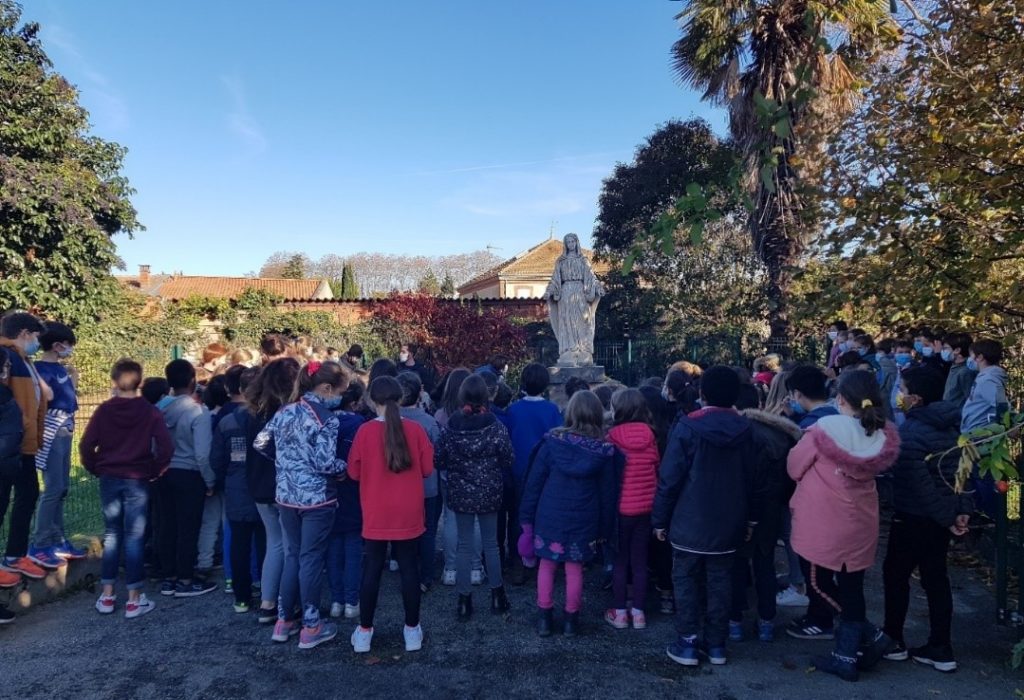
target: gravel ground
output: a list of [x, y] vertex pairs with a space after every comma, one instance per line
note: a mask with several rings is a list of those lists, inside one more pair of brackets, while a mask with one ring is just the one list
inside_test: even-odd
[[[397, 574], [386, 572], [372, 655], [355, 655], [347, 640], [354, 625], [342, 622], [338, 639], [313, 650], [300, 652], [294, 642], [282, 646], [270, 642], [270, 629], [232, 611], [231, 597], [220, 591], [195, 599], [162, 598], [149, 586], [158, 608], [142, 619], [127, 622], [120, 613], [101, 617], [93, 610], [94, 594], [83, 591], [28, 613], [1, 630], [3, 697], [172, 698], [350, 697], [354, 692], [365, 698], [617, 697], [656, 698], [885, 698], [1013, 698], [1024, 677], [1005, 668], [1014, 632], [994, 625], [993, 596], [970, 570], [953, 571], [956, 616], [953, 629], [961, 670], [949, 676], [915, 664], [885, 662], [854, 685], [808, 669], [809, 656], [828, 649], [829, 643], [791, 640], [780, 632], [773, 645], [750, 641], [731, 645], [728, 666], [685, 669], [670, 661], [663, 651], [674, 635], [670, 619], [652, 613], [647, 631], [613, 630], [599, 619], [611, 595], [596, 589], [597, 572], [588, 574], [582, 636], [541, 640], [533, 633], [533, 585], [510, 590], [513, 612], [504, 618], [489, 614], [486, 587], [476, 588], [477, 615], [467, 624], [455, 622], [455, 590], [438, 586], [424, 598], [422, 618], [427, 640], [421, 653], [404, 653]], [[907, 633], [911, 644], [925, 641], [927, 622], [923, 593], [916, 589]], [[880, 572], [876, 569], [868, 578], [869, 610], [878, 618], [881, 610]], [[781, 608], [779, 622], [785, 622], [799, 611]]]

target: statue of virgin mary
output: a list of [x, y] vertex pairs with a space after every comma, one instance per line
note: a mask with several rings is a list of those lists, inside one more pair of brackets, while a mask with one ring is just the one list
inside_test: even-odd
[[593, 365], [596, 308], [605, 290], [594, 274], [587, 260], [582, 254], [578, 237], [570, 232], [563, 240], [563, 252], [556, 261], [551, 280], [544, 294], [548, 304], [550, 322], [559, 345], [559, 366], [572, 367]]

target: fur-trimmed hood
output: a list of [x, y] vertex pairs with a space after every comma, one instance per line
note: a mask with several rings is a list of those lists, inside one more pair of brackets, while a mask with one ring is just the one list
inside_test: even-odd
[[795, 441], [799, 441], [803, 437], [803, 432], [796, 423], [784, 416], [767, 412], [759, 409], [746, 409], [742, 411], [742, 415], [753, 421], [763, 424], [784, 433]]
[[883, 430], [867, 436], [858, 419], [849, 416], [838, 415], [822, 418], [808, 431], [808, 435], [824, 458], [835, 463], [851, 478], [866, 481], [887, 470], [895, 463], [899, 455], [900, 440], [897, 428], [893, 423], [887, 422]]

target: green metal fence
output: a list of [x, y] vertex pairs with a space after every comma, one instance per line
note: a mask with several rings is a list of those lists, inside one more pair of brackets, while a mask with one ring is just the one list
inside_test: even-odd
[[[173, 350], [165, 347], [135, 347], [129, 351], [97, 351], [87, 348], [88, 352], [77, 353], [71, 364], [79, 370], [79, 410], [76, 416], [76, 427], [72, 444], [71, 476], [68, 493], [64, 506], [65, 532], [71, 539], [78, 540], [99, 535], [104, 529], [98, 489], [98, 481], [84, 469], [79, 458], [78, 441], [90, 419], [98, 406], [110, 396], [109, 369], [121, 357], [132, 357], [143, 364], [148, 376], [163, 375], [164, 365], [172, 358]], [[8, 519], [4, 518], [0, 525], [0, 545], [6, 542]], [[81, 348], [89, 343], [79, 343]], [[40, 489], [42, 492], [42, 481], [40, 477]]]

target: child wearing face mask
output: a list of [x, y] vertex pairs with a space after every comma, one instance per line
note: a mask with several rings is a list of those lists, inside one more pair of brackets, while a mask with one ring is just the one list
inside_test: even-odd
[[839, 357], [850, 349], [850, 344], [848, 331], [844, 330], [839, 330], [837, 334], [836, 338], [830, 352], [828, 368], [837, 370]]
[[971, 336], [965, 333], [953, 333], [946, 336], [943, 340], [943, 348], [941, 354], [943, 361], [949, 363], [950, 369], [944, 388], [942, 400], [953, 404], [960, 408], [965, 405], [978, 372], [968, 367], [969, 349], [973, 342]]
[[839, 320], [835, 320], [830, 326], [827, 333], [829, 345], [828, 347], [829, 357], [827, 367], [832, 367], [836, 359], [841, 352], [839, 348], [839, 343], [846, 338], [839, 338], [848, 331], [848, 326], [845, 321]]
[[44, 354], [34, 363], [40, 379], [48, 385], [54, 395], [47, 408], [44, 424], [42, 447], [36, 456], [36, 469], [42, 472], [44, 486], [36, 516], [36, 528], [29, 554], [32, 560], [48, 568], [59, 567], [65, 559], [79, 559], [85, 557], [85, 551], [73, 546], [65, 536], [63, 524], [63, 508], [69, 485], [71, 461], [71, 446], [75, 415], [78, 408], [76, 391], [77, 373], [63, 364], [71, 355], [77, 341], [72, 329], [61, 323], [51, 322], [39, 340]]
[[[915, 360], [914, 354], [917, 343], [908, 339], [904, 339], [896, 341], [893, 359], [900, 374], [912, 368], [920, 366], [919, 362]], [[897, 426], [901, 426], [905, 419], [904, 413], [897, 404], [897, 395], [899, 391], [900, 383], [897, 376], [890, 391], [887, 395], [890, 403], [892, 417]]]
[[[276, 462], [276, 496], [286, 555], [279, 596], [278, 619], [272, 637], [275, 642], [285, 642], [299, 632], [299, 649], [311, 649], [334, 638], [337, 633], [336, 624], [320, 620], [319, 607], [327, 545], [337, 506], [337, 480], [344, 477], [346, 463], [336, 455], [340, 423], [331, 410], [339, 407], [349, 381], [348, 373], [337, 363], [312, 361], [300, 370], [290, 402], [279, 410], [252, 443], [255, 450]], [[293, 619], [295, 606], [302, 601], [301, 632], [297, 620]]]

